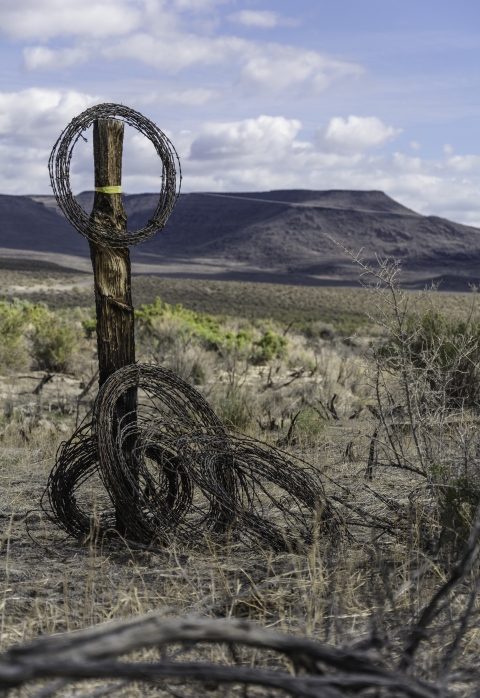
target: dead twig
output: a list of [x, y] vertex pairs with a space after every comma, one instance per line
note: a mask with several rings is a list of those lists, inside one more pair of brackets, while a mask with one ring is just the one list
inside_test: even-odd
[[[49, 677], [73, 680], [118, 678], [155, 682], [158, 678], [175, 677], [281, 688], [292, 695], [334, 698], [368, 688], [390, 690], [415, 698], [436, 698], [442, 694], [442, 687], [385, 668], [379, 659], [366, 652], [323, 645], [307, 638], [286, 635], [242, 621], [229, 621], [194, 618], [166, 619], [156, 612], [137, 619], [105, 624], [78, 632], [43, 638], [26, 646], [14, 648], [0, 656], [0, 689], [19, 687], [28, 681]], [[297, 666], [307, 672], [294, 676], [282, 672], [242, 666], [225, 666], [200, 662], [174, 662], [166, 660], [149, 663], [111, 661], [116, 657], [141, 649], [180, 643], [196, 644], [205, 642], [235, 644], [274, 651], [288, 656]]]

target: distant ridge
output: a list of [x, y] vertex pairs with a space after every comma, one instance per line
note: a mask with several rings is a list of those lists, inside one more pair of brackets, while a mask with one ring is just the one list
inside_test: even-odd
[[[421, 216], [379, 191], [326, 190], [278, 190], [264, 192], [182, 194], [164, 231], [131, 250], [134, 272], [177, 276], [266, 281], [315, 285], [352, 285], [359, 273], [346, 255], [331, 238], [338, 241], [368, 262], [375, 263], [376, 255], [402, 260], [406, 284], [418, 287], [433, 280], [442, 282], [445, 289], [468, 290], [468, 284], [480, 282], [480, 230], [433, 216]], [[52, 196], [0, 196], [0, 256], [35, 258], [84, 269], [88, 266], [89, 245], [65, 220]], [[123, 195], [130, 230], [142, 227], [155, 210], [157, 194]], [[84, 192], [76, 197], [84, 209], [89, 213], [93, 203], [93, 192]]]

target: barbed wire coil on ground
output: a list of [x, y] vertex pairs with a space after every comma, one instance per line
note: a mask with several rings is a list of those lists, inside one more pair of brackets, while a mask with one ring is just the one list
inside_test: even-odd
[[[43, 505], [52, 520], [71, 535], [88, 536], [95, 525], [103, 534], [118, 527], [119, 522], [132, 540], [146, 544], [167, 545], [172, 539], [185, 544], [198, 543], [200, 531], [213, 536], [227, 536], [232, 540], [279, 550], [292, 550], [312, 543], [316, 532], [322, 529], [331, 533], [338, 531], [337, 517], [326, 499], [319, 473], [279, 449], [244, 435], [228, 433], [217, 416], [202, 396], [191, 386], [169, 370], [155, 365], [139, 364], [121, 368], [107, 380], [97, 396], [91, 416], [60, 449], [55, 467], [50, 476]], [[116, 415], [117, 405], [127, 391], [138, 390], [138, 403], [135, 417], [127, 415], [118, 422]], [[85, 494], [96, 478], [97, 490], [95, 503]], [[98, 493], [100, 484], [109, 495], [102, 500]]]
[[[73, 119], [60, 135], [53, 148], [48, 163], [51, 184], [56, 201], [69, 222], [85, 237], [93, 242], [112, 247], [124, 247], [138, 244], [154, 235], [164, 227], [179, 197], [181, 180], [181, 170], [179, 157], [173, 145], [163, 132], [152, 122], [138, 112], [123, 105], [106, 103], [91, 107]], [[145, 227], [136, 231], [124, 231], [101, 224], [86, 213], [73, 196], [70, 186], [70, 169], [74, 146], [96, 119], [119, 119], [133, 127], [151, 141], [162, 162], [162, 176], [158, 203], [154, 213]], [[178, 191], [177, 188], [177, 168], [178, 170]]]

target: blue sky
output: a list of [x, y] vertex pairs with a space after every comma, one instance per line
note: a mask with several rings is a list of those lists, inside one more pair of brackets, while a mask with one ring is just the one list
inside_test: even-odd
[[[73, 117], [96, 102], [121, 102], [138, 110], [162, 127], [180, 153], [184, 175], [183, 191], [246, 191], [291, 188], [328, 189], [336, 188], [379, 189], [418, 211], [480, 226], [480, 151], [477, 134], [480, 120], [480, 3], [476, 0], [295, 0], [69, 0], [0, 0], [1, 53], [0, 58], [0, 192], [15, 194], [49, 193], [46, 161], [57, 136]], [[138, 133], [126, 133], [123, 182], [126, 192], [156, 191], [161, 168], [150, 145]], [[71, 179], [75, 191], [93, 188], [91, 141], [76, 150]]]

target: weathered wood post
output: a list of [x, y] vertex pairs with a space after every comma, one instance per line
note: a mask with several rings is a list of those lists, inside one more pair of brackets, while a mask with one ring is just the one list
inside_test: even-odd
[[[90, 240], [90, 251], [94, 273], [99, 371], [99, 388], [114, 373], [124, 366], [135, 363], [134, 317], [131, 289], [131, 269], [129, 248], [104, 246]], [[95, 194], [91, 218], [97, 223], [126, 232], [127, 222], [121, 192], [122, 162], [124, 122], [114, 119], [97, 119], [94, 123], [93, 138], [95, 181]], [[122, 426], [134, 421], [137, 401], [137, 390], [131, 389], [125, 393], [122, 400], [117, 406], [117, 429], [122, 419]], [[126, 462], [133, 471], [134, 466], [131, 456], [132, 440], [127, 438], [125, 448]], [[122, 512], [116, 509], [116, 525], [122, 536], [127, 533], [122, 518]]]
[[[135, 364], [134, 319], [131, 292], [131, 272], [129, 246], [138, 244], [163, 229], [178, 199], [177, 175], [181, 175], [180, 162], [174, 147], [165, 135], [155, 124], [138, 112], [124, 105], [106, 103], [91, 107], [74, 118], [61, 133], [51, 152], [48, 165], [51, 185], [58, 205], [72, 226], [89, 241], [94, 275], [100, 389], [115, 386], [117, 372]], [[137, 386], [119, 391], [113, 407], [109, 412], [108, 424], [100, 419], [98, 412], [93, 411], [89, 437], [85, 435], [85, 424], [79, 427], [82, 436], [77, 443], [75, 435], [65, 444], [49, 481], [48, 496], [59, 522], [75, 535], [90, 532], [89, 515], [80, 514], [81, 521], [75, 519], [81, 509], [77, 497], [77, 487], [94, 472], [99, 472], [106, 482], [111, 475], [116, 482], [111, 486], [106, 485], [115, 507], [116, 529], [123, 535], [133, 538], [139, 534], [130, 521], [141, 521], [135, 514], [141, 497], [139, 468], [134, 448], [137, 440]], [[125, 123], [134, 128], [151, 142], [162, 163], [160, 189], [157, 203], [151, 217], [141, 229], [129, 232], [121, 196], [122, 150]], [[93, 126], [95, 189], [94, 205], [91, 214], [84, 211], [73, 195], [70, 185], [70, 171], [74, 146], [87, 130]], [[128, 385], [138, 386], [140, 378], [136, 365], [131, 372], [137, 378]], [[72, 447], [74, 451], [74, 475], [71, 466]], [[121, 443], [122, 453], [118, 454], [117, 443]], [[117, 380], [123, 381], [122, 372]], [[110, 450], [103, 448], [107, 442]]]

